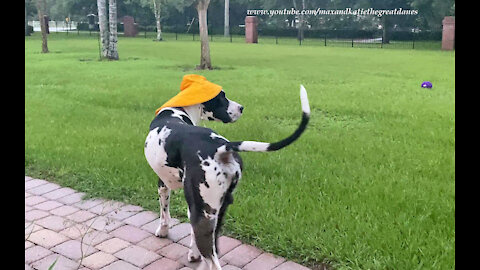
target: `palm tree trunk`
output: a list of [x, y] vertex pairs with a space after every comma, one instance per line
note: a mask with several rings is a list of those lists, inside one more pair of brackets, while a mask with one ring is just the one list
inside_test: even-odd
[[224, 27], [224, 35], [225, 37], [229, 37], [230, 36], [229, 25], [229, 0], [225, 0], [225, 4]]
[[[304, 34], [305, 20], [304, 13], [300, 14], [300, 18], [299, 33], [299, 40], [301, 40], [301, 42], [304, 38]], [[305, 9], [305, 0], [302, 0], [302, 7], [304, 11]]]
[[156, 40], [158, 41], [162, 41], [163, 40], [162, 36], [161, 25], [161, 4], [160, 0], [153, 0], [154, 9], [154, 13], [156, 21], [157, 32], [157, 36]]
[[108, 58], [111, 60], [117, 60], [119, 59], [117, 47], [118, 38], [117, 35], [117, 9], [116, 0], [109, 0], [109, 30]]
[[42, 53], [48, 53], [47, 35], [47, 31], [45, 21], [46, 1], [47, 0], [37, 0], [36, 4], [37, 4], [38, 15], [40, 23], [41, 30], [42, 36]]
[[107, 17], [106, 6], [106, 0], [97, 0], [98, 13], [99, 25], [99, 31], [101, 43], [102, 44], [101, 53], [102, 57], [108, 57], [109, 39], [108, 21]]
[[207, 11], [210, 0], [198, 0], [197, 9], [199, 21], [199, 28], [201, 44], [201, 54], [200, 65], [196, 69], [212, 69], [211, 61], [210, 58], [210, 54], [208, 34], [207, 15]]

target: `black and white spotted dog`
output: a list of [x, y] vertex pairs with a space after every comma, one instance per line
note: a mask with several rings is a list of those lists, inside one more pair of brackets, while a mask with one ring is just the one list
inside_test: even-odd
[[156, 231], [155, 236], [166, 237], [168, 233], [170, 216], [169, 209], [170, 190], [184, 187], [184, 192], [188, 206], [188, 215], [192, 228], [191, 246], [188, 255], [188, 261], [196, 261], [202, 258], [204, 263], [199, 268], [220, 270], [221, 266], [217, 254], [217, 238], [227, 206], [233, 202], [232, 193], [242, 174], [242, 160], [237, 152], [244, 151], [264, 152], [278, 150], [288, 145], [297, 139], [305, 129], [309, 120], [310, 110], [306, 90], [301, 86], [300, 94], [303, 113], [301, 123], [295, 132], [285, 139], [275, 143], [269, 143], [250, 141], [230, 142], [225, 138], [210, 129], [197, 126], [200, 120], [213, 120], [228, 123], [237, 121], [242, 114], [244, 108], [239, 104], [226, 98], [223, 90], [214, 98], [206, 102], [186, 107], [171, 107], [163, 108], [156, 116], [150, 124], [150, 130], [145, 143], [145, 155], [149, 164], [159, 177], [158, 188], [160, 207], [160, 224]]

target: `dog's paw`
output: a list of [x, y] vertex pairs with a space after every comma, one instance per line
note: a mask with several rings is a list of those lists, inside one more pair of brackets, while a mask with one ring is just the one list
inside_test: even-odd
[[160, 225], [155, 232], [155, 235], [159, 237], [163, 238], [167, 237], [168, 233], [169, 227], [168, 225]]
[[189, 262], [195, 262], [200, 261], [201, 257], [201, 255], [200, 254], [196, 254], [191, 250], [189, 250], [187, 259], [188, 259]]

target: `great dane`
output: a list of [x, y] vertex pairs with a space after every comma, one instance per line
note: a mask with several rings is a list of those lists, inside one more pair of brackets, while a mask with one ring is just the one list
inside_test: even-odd
[[158, 190], [160, 206], [160, 224], [155, 233], [158, 237], [166, 237], [168, 233], [170, 216], [169, 209], [169, 202], [171, 190], [183, 188], [188, 207], [188, 216], [192, 227], [190, 248], [187, 259], [192, 262], [202, 259], [201, 269], [211, 269], [222, 270], [217, 253], [217, 238], [227, 207], [234, 202], [232, 193], [241, 177], [243, 167], [242, 160], [238, 152], [244, 151], [263, 152], [279, 150], [295, 141], [304, 132], [310, 117], [310, 109], [306, 89], [301, 84], [300, 89], [301, 106], [303, 111], [301, 123], [294, 133], [288, 137], [275, 143], [270, 143], [251, 141], [242, 141], [232, 142], [208, 128], [197, 126], [201, 120], [220, 121], [224, 123], [229, 123], [237, 121], [243, 113], [243, 106], [227, 98], [223, 90], [214, 98], [206, 102], [184, 107], [168, 107], [161, 109], [150, 124], [150, 130], [147, 136], [144, 150], [147, 161], [158, 176]]

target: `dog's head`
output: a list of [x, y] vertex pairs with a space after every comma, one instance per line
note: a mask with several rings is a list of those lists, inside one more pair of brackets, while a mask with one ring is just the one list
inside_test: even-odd
[[228, 99], [225, 95], [225, 92], [222, 90], [217, 96], [210, 100], [206, 102], [202, 103], [202, 119], [213, 121], [220, 121], [224, 123], [229, 123], [237, 121], [243, 113], [243, 106], [238, 103]]

